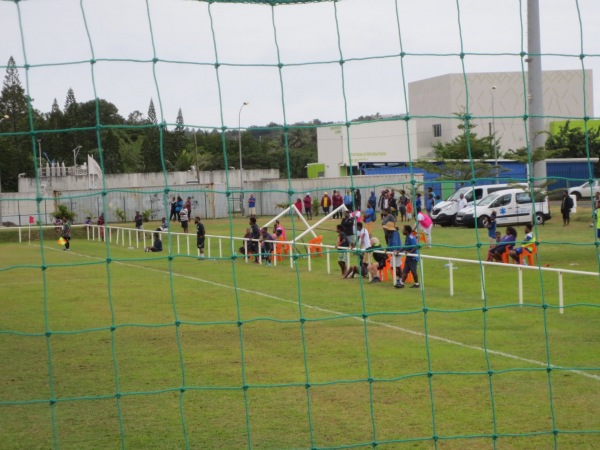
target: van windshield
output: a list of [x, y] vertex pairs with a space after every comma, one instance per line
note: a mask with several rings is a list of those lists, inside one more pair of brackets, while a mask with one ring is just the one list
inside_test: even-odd
[[460, 197], [461, 194], [465, 194], [465, 199], [466, 197], [467, 201], [471, 201], [472, 199], [472, 188], [470, 187], [463, 187], [458, 190], [452, 194], [452, 195], [447, 198], [447, 201], [457, 201], [461, 198]]
[[485, 206], [491, 204], [498, 196], [498, 194], [490, 194], [477, 203], [477, 206]]

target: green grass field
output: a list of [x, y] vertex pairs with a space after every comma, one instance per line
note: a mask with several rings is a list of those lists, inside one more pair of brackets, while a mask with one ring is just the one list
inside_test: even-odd
[[[158, 255], [74, 236], [71, 252], [63, 252], [50, 231], [41, 247], [36, 231], [31, 242], [15, 243], [14, 231], [0, 233], [0, 402], [2, 449], [193, 448], [371, 448], [375, 441], [380, 448], [508, 448], [596, 448], [600, 432], [600, 315], [597, 277], [563, 274], [564, 315], [558, 309], [558, 273], [523, 270], [524, 306], [518, 305], [518, 279], [515, 267], [485, 267], [485, 300], [481, 298], [481, 265], [456, 263], [453, 298], [449, 294], [449, 271], [444, 260], [423, 259], [424, 289], [394, 289], [391, 282], [368, 286], [367, 280], [340, 280], [336, 254], [331, 254], [331, 274], [327, 274], [325, 257], [313, 259], [310, 273], [304, 256], [291, 269], [286, 259], [276, 267], [260, 266], [229, 257], [229, 243], [223, 243], [224, 258], [198, 261], [195, 257], [166, 252]], [[583, 207], [568, 229], [556, 217], [538, 230], [541, 266], [598, 273], [598, 251]], [[478, 260], [476, 229], [434, 228], [434, 249], [424, 249], [422, 254]], [[230, 235], [230, 220], [205, 221], [208, 235]], [[333, 220], [322, 231], [325, 243], [335, 244]], [[231, 234], [241, 237], [247, 221], [235, 218]], [[482, 259], [487, 255], [487, 233], [479, 231]], [[211, 256], [219, 255], [218, 241], [211, 239]], [[376, 222], [375, 236], [384, 237]], [[284, 221], [289, 237], [292, 223]]]

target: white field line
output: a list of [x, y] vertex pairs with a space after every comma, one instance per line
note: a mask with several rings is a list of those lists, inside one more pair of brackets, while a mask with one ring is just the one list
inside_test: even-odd
[[[468, 344], [438, 336], [417, 331], [382, 322], [366, 319], [368, 323], [384, 327], [416, 336], [438, 341], [464, 348], [499, 356], [544, 367], [549, 365], [541, 361], [534, 360], [491, 349]], [[286, 299], [258, 291], [237, 287], [238, 291], [271, 299], [286, 303], [297, 305], [298, 301]], [[224, 284], [202, 279], [197, 277], [172, 272], [172, 275], [181, 278], [204, 283], [217, 287], [235, 290], [234, 286]], [[560, 369], [586, 377], [600, 381], [600, 376], [588, 373], [584, 371], [575, 369], [567, 369], [561, 366], [550, 365], [551, 368]], [[333, 315], [342, 316], [346, 316], [348, 314], [323, 308], [305, 303], [301, 303], [303, 307]], [[168, 276], [168, 271], [131, 264], [117, 261], [112, 262], [125, 266], [157, 272]], [[71, 252], [73, 254], [93, 259], [102, 259], [102, 258]], [[362, 317], [348, 317], [358, 321], [363, 321]], [[59, 249], [49, 248], [50, 250], [59, 251]]]

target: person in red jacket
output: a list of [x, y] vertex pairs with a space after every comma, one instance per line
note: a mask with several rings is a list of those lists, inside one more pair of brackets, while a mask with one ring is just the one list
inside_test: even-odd
[[302, 214], [302, 200], [299, 198], [298, 197], [295, 203], [295, 206], [298, 211], [299, 214]]
[[[332, 205], [334, 211], [336, 209], [343, 204], [343, 198], [339, 192], [339, 191], [335, 190], [333, 191], [332, 200]], [[341, 212], [337, 212], [333, 217], [335, 219], [340, 219], [342, 218], [342, 214]]]
[[303, 200], [304, 206], [305, 216], [306, 214], [307, 219], [312, 219], [312, 198], [311, 198], [309, 193], [306, 193], [306, 194]]

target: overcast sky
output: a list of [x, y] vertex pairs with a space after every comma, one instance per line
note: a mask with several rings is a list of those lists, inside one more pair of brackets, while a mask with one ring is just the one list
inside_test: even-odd
[[[160, 120], [173, 123], [180, 107], [187, 125], [209, 127], [237, 127], [241, 103], [250, 102], [241, 115], [241, 127], [279, 123], [313, 120], [341, 121], [372, 113], [397, 114], [406, 112], [405, 92], [409, 82], [464, 70], [457, 53], [478, 53], [464, 58], [464, 69], [468, 72], [522, 71], [521, 50], [527, 50], [526, 0], [348, 0], [272, 7], [265, 5], [225, 4], [188, 0], [30, 0], [24, 1], [0, 0], [0, 69], [2, 73], [11, 54], [19, 67], [28, 64], [30, 69], [19, 68], [21, 80], [40, 111], [48, 112], [55, 97], [62, 109], [68, 88], [72, 87], [79, 103], [98, 97], [114, 103], [124, 117], [136, 109], [146, 114], [152, 97]], [[579, 53], [590, 54], [582, 62], [594, 71], [594, 84], [600, 87], [600, 0], [540, 0], [543, 53], [566, 56], [543, 56], [543, 69], [582, 69]], [[398, 57], [401, 41], [406, 56], [403, 68]], [[343, 74], [339, 63], [340, 59], [372, 58], [344, 63]], [[598, 115], [600, 94], [595, 96], [594, 109]], [[217, 59], [221, 65], [215, 70]]]

